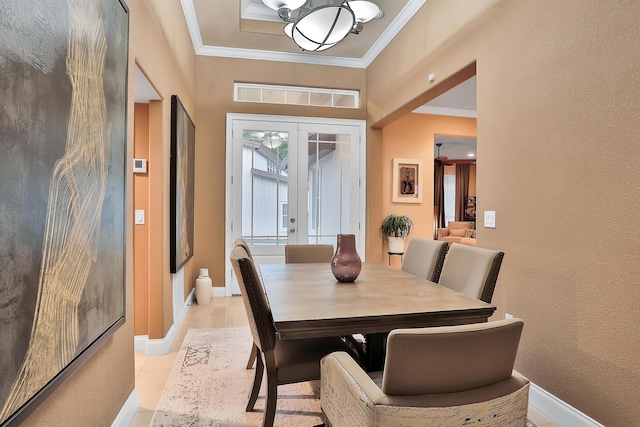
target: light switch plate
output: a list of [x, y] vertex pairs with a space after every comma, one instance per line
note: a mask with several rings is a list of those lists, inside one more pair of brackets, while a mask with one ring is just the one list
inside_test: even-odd
[[484, 211], [484, 227], [487, 228], [496, 228], [496, 212], [494, 211]]
[[135, 223], [136, 225], [140, 225], [145, 224], [145, 210], [135, 210]]

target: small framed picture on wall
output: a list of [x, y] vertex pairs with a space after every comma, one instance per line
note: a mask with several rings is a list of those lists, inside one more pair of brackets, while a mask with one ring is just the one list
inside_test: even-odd
[[422, 161], [418, 159], [393, 158], [392, 197], [392, 202], [399, 203], [422, 203], [422, 190], [423, 172]]

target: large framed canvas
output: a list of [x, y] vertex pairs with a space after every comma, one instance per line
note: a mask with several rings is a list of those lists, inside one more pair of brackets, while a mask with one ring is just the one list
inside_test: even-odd
[[195, 152], [195, 128], [194, 124], [177, 95], [173, 95], [171, 99], [171, 152], [170, 175], [170, 253], [171, 260], [170, 265], [171, 273], [177, 273], [184, 264], [193, 256], [194, 212], [194, 174]]
[[422, 186], [423, 174], [422, 161], [418, 159], [393, 158], [392, 183], [392, 202], [399, 203], [422, 203]]
[[125, 321], [125, 222], [128, 44], [129, 11], [120, 0], [4, 0], [0, 9], [0, 375], [0, 426], [17, 426], [66, 379], [97, 351]]

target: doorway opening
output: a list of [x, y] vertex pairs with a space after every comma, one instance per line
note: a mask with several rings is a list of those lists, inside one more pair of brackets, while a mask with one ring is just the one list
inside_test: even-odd
[[[365, 121], [354, 120], [234, 114], [228, 114], [227, 119], [227, 161], [226, 210], [226, 229], [225, 247], [230, 250], [235, 239], [242, 237], [249, 245], [256, 263], [284, 263], [284, 248], [286, 244], [312, 244], [327, 243], [335, 245], [337, 234], [355, 234], [358, 251], [364, 258], [365, 242], [364, 228], [365, 218]], [[239, 290], [228, 259], [225, 280], [226, 295], [239, 294]]]

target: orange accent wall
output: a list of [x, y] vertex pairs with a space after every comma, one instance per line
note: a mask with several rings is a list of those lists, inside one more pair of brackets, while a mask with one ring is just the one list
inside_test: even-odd
[[[382, 157], [380, 172], [382, 179], [382, 213], [377, 222], [378, 226], [383, 218], [389, 214], [400, 214], [409, 216], [414, 221], [414, 229], [410, 237], [433, 238], [433, 207], [434, 139], [436, 135], [476, 137], [476, 119], [411, 113], [383, 128]], [[394, 158], [408, 158], [421, 160], [423, 165], [423, 183], [421, 191], [423, 196], [422, 204], [404, 203], [392, 203], [392, 166]], [[380, 261], [387, 262], [387, 245], [386, 240], [381, 238], [378, 231], [376, 235], [379, 240], [378, 245], [382, 248]], [[399, 267], [401, 262], [398, 257], [392, 257], [392, 265]], [[371, 215], [369, 221], [375, 221]]]
[[[148, 335], [149, 331], [149, 233], [148, 219], [151, 214], [149, 207], [149, 172], [133, 174], [134, 204], [134, 210], [144, 210], [146, 217], [145, 224], [135, 224], [133, 228], [134, 232], [133, 243], [134, 295], [134, 335]], [[137, 103], [134, 108], [134, 158], [140, 158], [149, 159], [149, 104]]]

